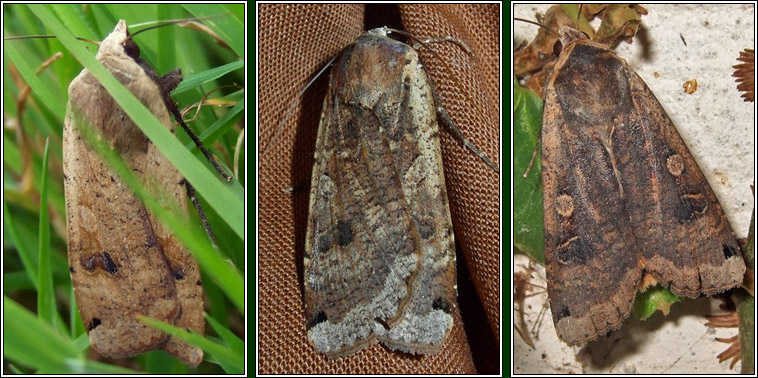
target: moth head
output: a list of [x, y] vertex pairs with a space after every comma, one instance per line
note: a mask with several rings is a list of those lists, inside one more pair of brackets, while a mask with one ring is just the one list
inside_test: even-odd
[[559, 56], [563, 48], [578, 41], [583, 40], [588, 40], [590, 39], [589, 35], [579, 30], [569, 26], [561, 25], [558, 30], [559, 40], [554, 47], [554, 52], [556, 56]]
[[130, 33], [127, 30], [127, 37], [122, 43], [123, 48], [125, 53], [130, 57], [135, 59], [139, 58], [140, 54], [140, 50], [137, 44], [133, 40]]
[[134, 41], [130, 32], [129, 34], [128, 28], [124, 20], [119, 20], [114, 30], [106, 39], [110, 39], [112, 35], [116, 41], [119, 41], [119, 45], [122, 47], [125, 54], [133, 59], [139, 58], [140, 54], [140, 50], [138, 46]]
[[125, 20], [119, 20], [113, 31], [101, 42], [97, 52], [98, 59], [103, 56], [109, 55], [111, 56], [120, 55], [127, 50], [124, 42], [128, 41], [136, 47], [128, 36], [127, 26]]

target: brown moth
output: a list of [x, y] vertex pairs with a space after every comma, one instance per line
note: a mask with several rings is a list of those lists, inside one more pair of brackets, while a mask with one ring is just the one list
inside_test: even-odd
[[558, 337], [569, 344], [579, 344], [618, 328], [630, 312], [637, 288], [645, 272], [676, 294], [689, 297], [717, 294], [740, 284], [746, 268], [736, 239], [715, 195], [664, 109], [640, 77], [606, 46], [588, 40], [581, 32], [563, 25], [559, 30], [563, 50], [546, 85], [542, 135], [542, 167], [546, 268], [551, 309]]
[[311, 184], [310, 203], [304, 261], [305, 310], [308, 341], [320, 352], [331, 358], [348, 356], [378, 341], [391, 349], [416, 354], [438, 353], [452, 329], [456, 300], [455, 245], [442, 165], [435, 104], [430, 80], [414, 48], [386, 37], [387, 29], [380, 28], [366, 32], [344, 50], [332, 71], [318, 131]]
[[[97, 129], [144, 183], [159, 183], [160, 189], [175, 199], [183, 212], [187, 212], [187, 196], [182, 176], [137, 127], [89, 71], [85, 68], [69, 85], [69, 97], [63, 134], [63, 163], [68, 235], [68, 255], [71, 277], [78, 306], [89, 336], [91, 346], [105, 357], [127, 357], [161, 347], [194, 368], [202, 361], [204, 351], [142, 323], [135, 316], [142, 315], [204, 334], [203, 292], [198, 265], [182, 244], [157, 220], [82, 137], [78, 126], [84, 121]], [[174, 127], [169, 114], [168, 94], [181, 80], [181, 72], [177, 69], [160, 78], [139, 55], [139, 50], [128, 36], [126, 23], [121, 19], [109, 36], [100, 43], [96, 58], [172, 132]]]

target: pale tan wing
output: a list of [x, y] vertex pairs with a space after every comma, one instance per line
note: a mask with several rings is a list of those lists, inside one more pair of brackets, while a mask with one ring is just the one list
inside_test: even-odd
[[148, 143], [144, 135], [131, 129], [136, 128], [116, 106], [112, 99], [86, 69], [72, 83], [69, 89], [70, 98], [63, 136], [64, 187], [66, 196], [69, 267], [78, 305], [93, 347], [104, 356], [117, 357], [130, 356], [159, 347], [166, 341], [166, 335], [136, 320], [137, 314], [172, 323], [179, 313], [174, 283], [160, 247], [153, 232], [146, 210], [141, 203], [86, 143], [77, 127], [87, 118], [136, 170], [144, 170]]
[[[174, 283], [179, 304], [178, 315], [174, 323], [178, 327], [204, 334], [203, 301], [203, 292], [199, 268], [195, 260], [184, 247], [154, 215], [148, 211], [148, 216], [151, 227], [162, 252]], [[137, 64], [132, 57], [127, 56], [121, 44], [110, 44], [111, 37], [108, 37], [99, 51], [98, 58], [159, 120], [164, 126], [173, 132], [174, 125], [164, 100], [160, 86], [161, 78], [148, 66]], [[134, 170], [153, 198], [157, 198], [162, 208], [175, 207], [187, 218], [188, 214], [186, 189], [181, 175], [155, 145], [148, 141], [144, 157], [144, 169]], [[202, 350], [175, 338], [169, 338], [163, 349], [195, 368], [202, 360], [203, 356]], [[176, 81], [172, 88], [181, 80], [181, 75], [177, 69], [177, 74], [170, 79]], [[121, 41], [126, 36], [119, 34], [113, 41]], [[143, 135], [133, 123], [132, 126], [138, 134]], [[116, 29], [120, 34], [122, 24], [120, 22]]]

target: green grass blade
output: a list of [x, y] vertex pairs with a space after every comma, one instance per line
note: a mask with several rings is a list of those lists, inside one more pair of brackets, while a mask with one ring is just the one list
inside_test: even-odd
[[62, 372], [72, 372], [68, 366], [68, 361], [81, 359], [82, 357], [71, 340], [64, 337], [49, 324], [42, 320], [16, 302], [5, 296], [3, 302], [4, 358], [14, 361], [22, 365], [42, 370]]
[[[233, 127], [236, 122], [244, 115], [244, 103], [240, 102], [231, 109], [221, 118], [200, 134], [198, 138], [202, 141], [204, 145], [210, 145], [216, 141]], [[199, 148], [193, 143], [187, 146], [193, 152]]]
[[[244, 26], [241, 20], [236, 17], [233, 14], [226, 17], [221, 17], [210, 19], [204, 21], [210, 28], [224, 40], [239, 57], [244, 57]], [[183, 4], [184, 8], [198, 18], [214, 16], [229, 13], [229, 9], [220, 4], [204, 4], [192, 3], [190, 4]]]
[[46, 87], [35, 73], [35, 70], [14, 45], [14, 41], [4, 41], [4, 49], [17, 68], [19, 72], [26, 82], [32, 89], [35, 93], [39, 95], [43, 105], [48, 107], [54, 114], [63, 115], [65, 112], [65, 104], [58, 98], [51, 94], [55, 92], [51, 89]]
[[47, 175], [49, 156], [49, 137], [46, 141], [44, 150], [40, 191], [39, 224], [39, 242], [38, 246], [39, 256], [39, 285], [37, 306], [38, 316], [49, 324], [54, 324], [56, 309], [53, 285], [53, 281], [50, 264], [50, 228], [47, 199], [48, 175]]
[[26, 273], [36, 289], [38, 287], [38, 271], [37, 269], [38, 263], [36, 259], [33, 255], [33, 251], [27, 247], [17, 227], [15, 217], [10, 211], [8, 207], [8, 202], [3, 202], [4, 220], [4, 225], [15, 246], [18, 251], [19, 256], [25, 269]]
[[[157, 37], [158, 51], [162, 52], [158, 56], [158, 60], [156, 64], [156, 69], [160, 69], [160, 72], [168, 71], [176, 67], [177, 62], [175, 44], [176, 46], [175, 28], [171, 27], [157, 28]], [[173, 18], [173, 14], [172, 7], [168, 7], [158, 6], [158, 15], [159, 19], [169, 19]]]
[[211, 82], [221, 77], [238, 69], [244, 68], [244, 62], [240, 61], [237, 61], [220, 66], [189, 77], [182, 81], [172, 93], [173, 95], [177, 95], [199, 87], [206, 83]]
[[156, 320], [142, 316], [138, 316], [139, 320], [172, 336], [196, 346], [213, 355], [221, 364], [229, 374], [240, 374], [244, 372], [244, 353], [238, 353], [230, 348], [214, 342], [196, 333], [187, 331], [169, 324]]
[[70, 322], [69, 326], [71, 338], [77, 340], [83, 337], [87, 340], [86, 344], [83, 349], [89, 346], [88, 338], [84, 328], [83, 322], [81, 318], [81, 314], [79, 313], [74, 291], [73, 284], [69, 290], [69, 296], [71, 304], [69, 311], [69, 318]]
[[227, 344], [235, 353], [242, 354], [244, 353], [244, 341], [238, 337], [228, 328], [224, 326], [217, 320], [208, 314], [206, 314], [205, 318], [214, 330]]
[[67, 367], [71, 373], [102, 374], [140, 374], [140, 372], [119, 366], [88, 360], [67, 360]]

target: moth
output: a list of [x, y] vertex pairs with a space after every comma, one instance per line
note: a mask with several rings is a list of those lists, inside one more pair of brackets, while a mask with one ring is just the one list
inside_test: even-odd
[[[138, 128], [91, 73], [86, 68], [71, 82], [63, 135], [63, 163], [68, 235], [68, 256], [70, 273], [78, 306], [89, 336], [91, 346], [105, 357], [127, 357], [161, 347], [194, 368], [202, 361], [203, 353], [201, 349], [169, 336], [137, 320], [139, 314], [204, 334], [203, 291], [199, 268], [195, 260], [182, 245], [139, 200], [83, 138], [80, 129], [83, 122], [90, 123], [123, 158], [135, 173], [147, 186], [156, 185], [178, 203], [182, 212], [187, 213], [187, 194], [182, 176]], [[169, 94], [181, 81], [181, 72], [177, 69], [161, 77], [139, 56], [139, 49], [129, 35], [126, 24], [122, 19], [99, 46], [96, 58], [172, 132], [174, 127], [169, 114], [173, 104]]]
[[415, 50], [407, 45], [387, 37], [387, 28], [369, 30], [346, 47], [333, 67], [319, 125], [314, 160], [304, 260], [305, 311], [308, 342], [330, 358], [348, 356], [369, 345], [379, 342], [391, 349], [414, 354], [432, 354], [438, 352], [452, 329], [456, 300], [455, 246], [441, 158], [436, 112], [431, 82]]
[[558, 337], [570, 345], [586, 342], [619, 327], [630, 312], [638, 285], [646, 272], [677, 295], [692, 297], [717, 294], [740, 284], [746, 268], [738, 244], [720, 205], [704, 176], [663, 108], [645, 83], [625, 62], [604, 45], [587, 40], [583, 33], [562, 25], [558, 31], [563, 49], [545, 88], [545, 108], [542, 125], [542, 167], [546, 268], [551, 309]]

